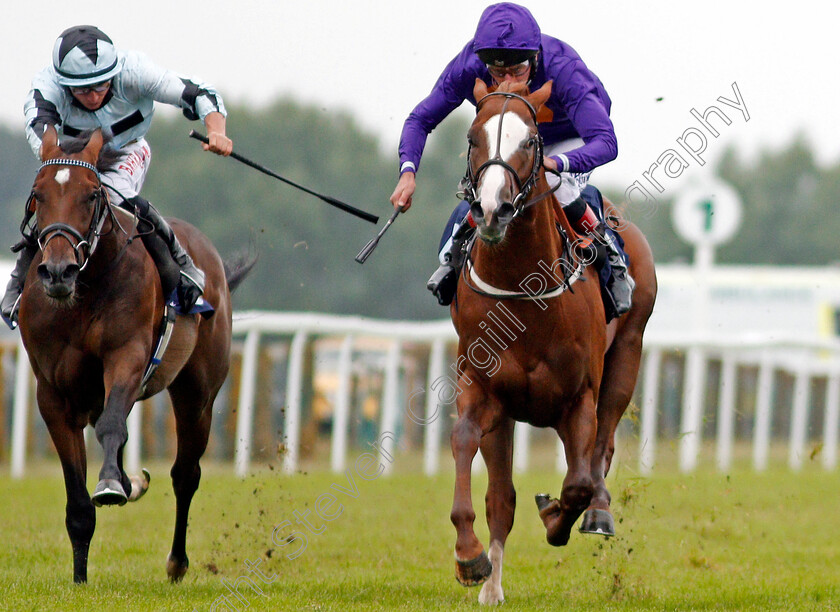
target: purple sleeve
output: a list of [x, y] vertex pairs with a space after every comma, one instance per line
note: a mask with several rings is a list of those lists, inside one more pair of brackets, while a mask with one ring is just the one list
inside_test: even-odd
[[481, 65], [470, 50], [472, 42], [470, 42], [459, 55], [454, 58], [445, 69], [427, 97], [416, 106], [405, 121], [401, 135], [399, 147], [400, 171], [418, 171], [427, 137], [437, 125], [466, 100], [472, 101], [472, 90], [478, 73], [476, 67]]
[[578, 60], [570, 63], [549, 78], [554, 78], [554, 90], [552, 96], [556, 95], [565, 109], [573, 126], [586, 144], [557, 158], [561, 170], [575, 172], [588, 172], [615, 159], [617, 155], [617, 142], [608, 107], [609, 100], [599, 79], [586, 68], [582, 61]]

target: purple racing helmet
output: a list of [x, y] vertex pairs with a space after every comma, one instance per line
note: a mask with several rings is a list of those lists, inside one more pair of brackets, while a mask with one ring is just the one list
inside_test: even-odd
[[507, 67], [529, 61], [533, 64], [540, 48], [541, 34], [538, 24], [528, 9], [519, 5], [505, 2], [492, 5], [486, 8], [480, 18], [473, 41], [473, 50], [485, 65]]

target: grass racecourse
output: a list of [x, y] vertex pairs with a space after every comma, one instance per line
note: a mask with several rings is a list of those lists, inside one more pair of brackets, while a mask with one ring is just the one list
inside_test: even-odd
[[[453, 578], [454, 529], [449, 521], [454, 478], [448, 462], [440, 475], [429, 479], [419, 473], [420, 457], [390, 476], [365, 481], [354, 469], [351, 457], [349, 475], [315, 470], [288, 477], [264, 466], [245, 479], [232, 477], [230, 466], [208, 465], [192, 509], [188, 545], [191, 567], [182, 584], [168, 584], [164, 566], [174, 523], [174, 502], [166, 465], [152, 465], [152, 489], [139, 503], [97, 511], [97, 530], [90, 550], [89, 584], [75, 587], [71, 579], [71, 550], [64, 526], [64, 488], [57, 463], [36, 466], [25, 480], [11, 481], [5, 464], [0, 479], [0, 610], [62, 611], [91, 610], [173, 611], [246, 610], [430, 610], [478, 609], [478, 588], [462, 588]], [[559, 493], [561, 477], [546, 467], [515, 478], [518, 500], [516, 520], [506, 548], [503, 582], [508, 610], [840, 610], [840, 471], [825, 473], [814, 460], [797, 474], [778, 464], [757, 476], [744, 467], [723, 475], [707, 467], [683, 476], [661, 459], [654, 477], [641, 479], [629, 465], [617, 465], [610, 479], [618, 536], [609, 540], [575, 532], [567, 548], [547, 546], [533, 499], [535, 492]], [[473, 490], [479, 538], [488, 546], [483, 500], [486, 476], [476, 475]], [[305, 530], [307, 542], [288, 539], [295, 529]], [[258, 560], [263, 580], [245, 566]], [[318, 536], [296, 524], [304, 516]], [[327, 492], [337, 499], [330, 507], [324, 503]], [[239, 585], [239, 598], [227, 589]], [[95, 483], [96, 464], [88, 480]]]

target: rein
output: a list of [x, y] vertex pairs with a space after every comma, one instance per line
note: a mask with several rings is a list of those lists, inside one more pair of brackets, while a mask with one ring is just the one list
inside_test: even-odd
[[[106, 218], [113, 215], [102, 185], [100, 171], [93, 165], [84, 161], [66, 158], [56, 158], [44, 161], [35, 176], [48, 166], [71, 166], [84, 168], [91, 171], [95, 174], [98, 183], [93, 214], [87, 232], [84, 236], [71, 225], [61, 222], [53, 223], [39, 230], [34, 229], [30, 232], [29, 237], [35, 239], [42, 252], [51, 240], [57, 237], [61, 237], [67, 240], [73, 248], [80, 267], [80, 271], [85, 269], [98, 244]], [[34, 197], [34, 191], [27, 201], [26, 209], [30, 212], [30, 205]], [[22, 229], [24, 230], [29, 218], [25, 218]]]

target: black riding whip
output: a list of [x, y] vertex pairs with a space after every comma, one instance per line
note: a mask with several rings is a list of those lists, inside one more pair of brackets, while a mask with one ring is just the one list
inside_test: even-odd
[[373, 239], [368, 242], [358, 254], [355, 259], [358, 263], [363, 264], [377, 246], [379, 241], [383, 235], [395, 220], [398, 214], [404, 210], [402, 206], [396, 208], [389, 219], [384, 226]]
[[[327, 203], [371, 223], [375, 224], [379, 222], [379, 217], [354, 207], [334, 198], [320, 194], [281, 176], [273, 171], [235, 152], [231, 152], [229, 156], [257, 170], [318, 198]], [[206, 144], [210, 144], [208, 138], [195, 130], [191, 130], [189, 136]]]

